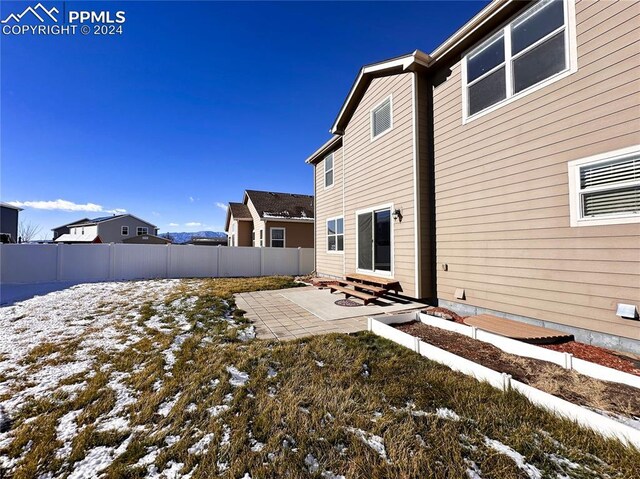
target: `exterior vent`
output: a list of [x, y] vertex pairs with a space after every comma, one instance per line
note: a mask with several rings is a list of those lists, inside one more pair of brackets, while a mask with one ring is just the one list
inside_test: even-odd
[[372, 137], [374, 138], [380, 135], [390, 129], [392, 125], [392, 117], [391, 98], [389, 98], [371, 112], [372, 131]]

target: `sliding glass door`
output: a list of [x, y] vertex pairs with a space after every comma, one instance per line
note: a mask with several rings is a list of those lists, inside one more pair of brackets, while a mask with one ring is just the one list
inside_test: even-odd
[[357, 261], [358, 269], [365, 271], [391, 273], [391, 212], [390, 208], [386, 208], [357, 214], [358, 242], [358, 256]]

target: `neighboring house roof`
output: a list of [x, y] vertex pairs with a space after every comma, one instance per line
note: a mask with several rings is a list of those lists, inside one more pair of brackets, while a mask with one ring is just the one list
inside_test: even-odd
[[147, 240], [153, 241], [153, 240], [164, 243], [169, 244], [173, 242], [169, 239], [155, 235], [149, 234], [145, 234], [143, 235], [132, 236], [122, 240], [122, 243], [132, 243], [136, 244], [138, 243], [142, 243]]
[[324, 158], [327, 154], [336, 149], [342, 146], [342, 136], [338, 135], [334, 135], [333, 137], [324, 144], [304, 161], [307, 163], [312, 164]]
[[244, 200], [245, 204], [249, 198], [250, 199], [259, 216], [264, 219], [279, 219], [290, 220], [313, 221], [314, 215], [314, 197], [310, 195], [295, 194], [252, 190], [246, 190]]
[[230, 202], [228, 205], [225, 223], [225, 231], [226, 233], [229, 229], [231, 217], [232, 215], [235, 220], [252, 220], [251, 212], [246, 204], [234, 202]]
[[94, 234], [63, 234], [54, 241], [57, 242], [70, 242], [87, 243], [91, 243], [100, 237]]
[[88, 222], [86, 221], [91, 221], [87, 218], [83, 218], [83, 219], [70, 223], [53, 228], [52, 227], [52, 231], [63, 228], [66, 228], [70, 226], [74, 226], [80, 224]]
[[5, 202], [0, 202], [0, 206], [11, 209], [13, 209], [18, 211], [22, 211], [23, 209], [24, 208], [17, 207]]
[[250, 211], [247, 205], [242, 203], [229, 203], [229, 208], [235, 220], [241, 220], [246, 219], [251, 221], [252, 217]]
[[149, 222], [133, 215], [128, 213], [126, 214], [122, 214], [109, 216], [97, 217], [98, 218], [80, 220], [70, 223], [61, 226], [54, 229], [71, 226], [91, 226], [102, 223], [125, 217], [130, 217], [147, 224], [157, 229], [158, 227]]
[[226, 245], [227, 241], [228, 241], [226, 237], [210, 238], [194, 237], [185, 244], [200, 245]]
[[494, 0], [446, 40], [429, 55], [419, 50], [412, 53], [371, 64], [362, 67], [351, 88], [330, 130], [332, 134], [342, 135], [347, 125], [373, 78], [388, 76], [411, 71], [426, 72], [432, 71], [436, 65], [444, 68], [450, 60], [454, 59], [496, 27], [506, 18], [521, 9], [527, 6], [528, 2], [513, 0]]

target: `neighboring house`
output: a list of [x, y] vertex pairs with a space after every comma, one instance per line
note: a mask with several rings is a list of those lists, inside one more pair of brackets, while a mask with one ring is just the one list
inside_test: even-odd
[[225, 227], [225, 231], [228, 236], [228, 246], [253, 246], [252, 236], [253, 232], [253, 218], [247, 205], [243, 203], [236, 203], [230, 202], [228, 206]]
[[314, 197], [310, 195], [271, 192], [251, 190], [246, 190], [242, 203], [229, 203], [225, 225], [225, 230], [229, 238], [228, 246], [283, 247], [295, 247], [312, 248], [314, 244]]
[[162, 245], [171, 244], [172, 242], [171, 240], [166, 238], [150, 234], [143, 234], [145, 235], [132, 236], [122, 240], [121, 242], [127, 244], [151, 244]]
[[192, 237], [186, 244], [190, 245], [211, 246], [224, 246], [228, 245], [228, 239], [225, 237], [216, 237], [212, 238], [204, 237]]
[[491, 3], [429, 55], [421, 51], [362, 68], [333, 125], [331, 139], [306, 160], [315, 166], [316, 222], [316, 269], [319, 275], [336, 276], [359, 272], [398, 279], [405, 295], [426, 300], [468, 314], [491, 312], [572, 332], [582, 340], [640, 351], [640, 323], [617, 314], [619, 304], [630, 304], [632, 313], [640, 304], [640, 46], [637, 36], [640, 3], [548, 0], [535, 3], [498, 0]]
[[52, 229], [53, 233], [53, 239], [54, 241], [59, 237], [65, 234], [69, 234], [73, 226], [82, 224], [91, 221], [89, 218], [84, 218], [74, 222], [54, 228]]
[[14, 243], [18, 241], [18, 219], [19, 213], [23, 209], [6, 203], [0, 203], [0, 234], [2, 237], [2, 242], [7, 242]]
[[[58, 243], [119, 243], [129, 238], [144, 235], [157, 235], [158, 228], [154, 225], [136, 217], [130, 214], [123, 214], [76, 221], [54, 229], [54, 241]], [[59, 234], [66, 228], [68, 232]]]

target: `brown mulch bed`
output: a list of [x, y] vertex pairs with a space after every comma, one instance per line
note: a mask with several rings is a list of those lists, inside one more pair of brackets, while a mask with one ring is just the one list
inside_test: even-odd
[[563, 343], [544, 345], [539, 345], [555, 351], [571, 353], [575, 357], [635, 375], [640, 376], [640, 371], [639, 362], [607, 350], [603, 348], [573, 341]]
[[510, 374], [515, 379], [561, 398], [577, 404], [618, 414], [640, 417], [640, 395], [636, 388], [621, 384], [602, 381], [567, 370], [555, 364], [540, 360], [523, 357], [506, 353], [491, 344], [478, 341], [463, 335], [413, 321], [394, 326], [398, 329], [431, 344], [499, 372]]
[[[603, 366], [608, 367], [639, 376], [640, 376], [640, 360], [636, 360], [619, 354], [613, 351], [600, 347], [586, 344], [575, 341], [569, 341], [564, 343], [545, 345], [539, 345], [539, 346], [561, 352], [571, 353], [577, 358], [589, 361]], [[462, 324], [466, 318], [446, 308], [436, 307], [429, 307], [422, 311], [424, 313], [450, 320]]]

